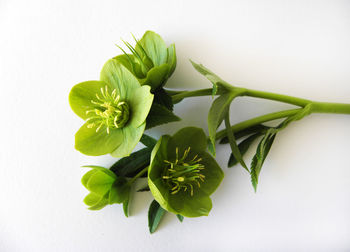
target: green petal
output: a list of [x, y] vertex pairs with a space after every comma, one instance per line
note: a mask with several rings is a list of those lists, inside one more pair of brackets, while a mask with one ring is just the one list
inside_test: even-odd
[[[190, 196], [183, 198], [183, 209], [181, 209], [178, 213], [186, 217], [194, 217], [207, 216], [209, 213], [212, 207], [212, 202], [208, 195], [204, 193], [200, 193], [198, 194], [194, 194], [194, 196]], [[177, 200], [182, 200], [178, 196]], [[175, 195], [172, 196], [176, 196], [176, 193]]]
[[101, 81], [108, 83], [112, 88], [115, 88], [120, 96], [121, 100], [126, 100], [128, 101], [132, 94], [136, 89], [140, 87], [140, 83], [138, 81], [131, 72], [124, 67], [120, 62], [115, 59], [109, 59], [105, 64], [102, 69], [100, 76]]
[[84, 201], [85, 204], [89, 206], [93, 206], [97, 204], [103, 197], [104, 196], [101, 196], [95, 193], [92, 192], [90, 193], [85, 197], [83, 201]]
[[88, 208], [90, 210], [99, 210], [103, 208], [107, 205], [108, 205], [108, 199], [105, 197], [101, 197], [99, 201], [95, 204]]
[[169, 142], [168, 147], [168, 153], [170, 157], [175, 157], [176, 149], [177, 147], [178, 149], [180, 157], [189, 146], [190, 148], [190, 155], [196, 155], [197, 153], [205, 151], [207, 147], [207, 143], [206, 136], [204, 132], [201, 128], [191, 127], [187, 127], [180, 130], [172, 136], [172, 137]]
[[148, 171], [148, 184], [151, 192], [157, 202], [165, 209], [172, 212], [175, 211], [169, 206], [168, 201], [169, 193], [169, 189], [164, 183], [162, 177], [164, 169], [164, 160], [168, 160], [167, 153], [167, 147], [170, 136], [168, 135], [163, 135], [158, 141], [153, 150], [151, 154], [151, 160], [150, 165]]
[[104, 167], [92, 165], [85, 165], [87, 166], [83, 166], [81, 167], [87, 168], [91, 168], [96, 171], [98, 170], [103, 172], [107, 174], [108, 175], [113, 178], [117, 178], [116, 174], [112, 171], [111, 170]]
[[96, 170], [91, 170], [89, 171], [85, 174], [84, 175], [81, 180], [82, 183], [85, 188], [87, 188], [87, 184], [91, 176], [96, 172], [98, 171]]
[[201, 172], [205, 177], [204, 181], [199, 185], [201, 185], [200, 190], [204, 192], [206, 193], [204, 194], [210, 195], [217, 189], [224, 177], [224, 173], [215, 160], [211, 155], [205, 152], [199, 154], [200, 158], [202, 158], [203, 159], [199, 162], [205, 167]]
[[75, 148], [82, 153], [87, 155], [94, 156], [102, 155], [110, 153], [117, 149], [121, 145], [124, 140], [124, 137], [122, 129], [112, 129], [108, 135], [105, 128], [101, 128], [97, 133], [95, 128], [89, 128], [86, 126], [90, 123], [85, 123], [78, 131], [75, 136]]
[[168, 75], [169, 78], [171, 75], [174, 71], [176, 67], [177, 61], [176, 55], [175, 44], [173, 44], [169, 46], [167, 50], [168, 50], [168, 55], [167, 64], [170, 65], [169, 77]]
[[70, 92], [69, 97], [69, 102], [72, 110], [80, 117], [84, 120], [88, 118], [86, 111], [94, 108], [93, 103], [92, 105], [91, 100], [96, 100], [96, 94], [99, 93], [101, 88], [106, 86], [106, 83], [99, 81], [87, 81], [78, 84], [73, 87]]
[[98, 171], [91, 175], [91, 176], [88, 181], [87, 185], [87, 189], [90, 191], [102, 196], [106, 194], [111, 188], [113, 183], [115, 182], [115, 178], [111, 177], [105, 173], [101, 171]]
[[151, 86], [152, 90], [152, 91], [156, 89], [160, 86], [163, 86], [169, 77], [170, 67], [168, 64], [162, 64], [164, 65], [154, 67], [148, 71], [146, 79], [145, 78], [142, 82], [142, 85], [147, 85]]
[[140, 44], [146, 52], [148, 56], [152, 61], [155, 66], [159, 66], [167, 62], [167, 48], [165, 43], [161, 37], [156, 33], [152, 31], [147, 31], [143, 36], [139, 42], [135, 47], [136, 51], [140, 53], [141, 54], [143, 54], [143, 50], [140, 48]]
[[130, 124], [127, 125], [127, 126], [120, 129], [122, 133], [122, 140], [121, 144], [116, 147], [111, 154], [114, 157], [124, 157], [130, 155], [130, 154], [133, 150], [139, 141], [145, 129], [145, 123], [144, 123], [138, 127], [134, 127]]
[[131, 116], [130, 114], [131, 119], [130, 123], [132, 127], [137, 127], [144, 123], [152, 105], [153, 99], [153, 94], [150, 93], [150, 87], [148, 86], [142, 86], [134, 91], [131, 98], [129, 102], [129, 104], [131, 111]]
[[118, 177], [113, 184], [110, 190], [109, 195], [109, 204], [113, 204], [115, 203], [119, 204], [124, 202], [124, 201], [128, 199], [130, 189], [130, 185], [128, 184], [126, 179], [121, 177]]

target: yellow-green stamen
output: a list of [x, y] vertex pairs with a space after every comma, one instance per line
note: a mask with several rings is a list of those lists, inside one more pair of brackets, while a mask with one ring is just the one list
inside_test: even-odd
[[183, 156], [179, 159], [179, 151], [176, 147], [176, 157], [174, 162], [169, 161], [164, 159], [164, 162], [167, 166], [162, 177], [171, 188], [171, 194], [175, 194], [181, 190], [186, 191], [188, 188], [192, 197], [194, 193], [194, 186], [200, 187], [200, 182], [203, 182], [205, 177], [201, 172], [205, 167], [199, 162], [203, 160], [196, 155], [190, 159], [188, 157], [190, 150], [189, 146], [184, 152]]
[[123, 128], [129, 119], [129, 108], [128, 104], [124, 101], [120, 101], [120, 97], [117, 93], [117, 90], [115, 89], [110, 93], [107, 85], [105, 88], [100, 88], [100, 94], [96, 94], [96, 100], [91, 100], [91, 102], [95, 108], [90, 110], [86, 110], [86, 114], [93, 114], [92, 116], [88, 117], [86, 121], [90, 123], [86, 126], [89, 128], [93, 128], [96, 127], [96, 132], [98, 132], [104, 125], [108, 134], [110, 133], [110, 129]]

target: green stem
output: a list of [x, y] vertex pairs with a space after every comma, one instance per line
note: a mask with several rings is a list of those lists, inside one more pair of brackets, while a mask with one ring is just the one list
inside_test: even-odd
[[291, 96], [274, 93], [261, 91], [249, 89], [245, 89], [245, 92], [241, 95], [244, 96], [248, 96], [253, 97], [267, 99], [282, 102], [294, 105], [303, 107], [312, 102], [309, 100]]
[[[234, 133], [256, 125], [273, 120], [284, 118], [293, 115], [302, 109], [290, 109], [292, 110], [287, 110], [271, 113], [253, 118], [239, 123], [232, 126], [231, 127]], [[226, 129], [220, 131], [216, 133], [216, 139], [218, 140], [227, 135]]]
[[179, 93], [172, 96], [172, 99], [173, 103], [177, 103], [181, 101], [182, 99], [190, 97], [207, 96], [212, 95], [212, 88], [208, 88], [206, 89], [202, 89], [191, 91], [183, 91]]
[[350, 114], [350, 104], [337, 103], [319, 102], [312, 102], [311, 105], [311, 113], [326, 113], [345, 114]]
[[131, 179], [128, 181], [129, 185], [131, 185], [136, 179], [140, 177], [145, 173], [148, 171], [149, 166], [147, 166], [138, 173]]

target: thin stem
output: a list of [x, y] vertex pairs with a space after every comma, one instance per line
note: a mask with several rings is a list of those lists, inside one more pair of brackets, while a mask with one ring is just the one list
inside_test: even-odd
[[274, 93], [262, 91], [254, 90], [250, 89], [246, 89], [244, 94], [243, 95], [243, 96], [247, 96], [260, 98], [278, 101], [303, 107], [312, 102], [309, 100], [291, 96]]
[[143, 169], [131, 179], [128, 181], [129, 185], [131, 185], [136, 179], [140, 177], [145, 173], [148, 171], [149, 166], [148, 166]]
[[173, 95], [172, 98], [173, 103], [177, 103], [181, 101], [182, 99], [190, 97], [207, 96], [212, 95], [212, 88], [208, 88], [206, 89], [202, 89], [191, 91], [183, 91], [180, 93]]
[[[290, 109], [292, 110], [287, 110], [271, 113], [253, 118], [239, 123], [232, 126], [231, 127], [234, 133], [250, 127], [253, 126], [266, 122], [273, 120], [284, 118], [293, 115], [302, 109]], [[216, 133], [216, 139], [218, 140], [227, 135], [226, 129], [220, 131]]]

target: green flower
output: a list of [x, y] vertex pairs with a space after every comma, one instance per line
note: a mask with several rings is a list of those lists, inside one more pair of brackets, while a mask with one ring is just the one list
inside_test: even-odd
[[137, 77], [142, 85], [149, 85], [153, 91], [160, 87], [164, 86], [167, 80], [171, 76], [175, 69], [176, 65], [176, 58], [175, 45], [173, 44], [167, 48], [165, 43], [159, 35], [152, 31], [147, 31], [139, 41], [135, 39], [136, 43], [135, 49], [128, 42], [124, 42], [125, 44], [130, 50], [132, 54], [128, 54], [122, 49], [125, 54], [114, 57]]
[[128, 200], [130, 190], [130, 186], [127, 182], [125, 178], [118, 177], [111, 171], [103, 167], [95, 166], [86, 166], [93, 169], [89, 171], [83, 176], [81, 181], [85, 188], [91, 192], [84, 198], [84, 203], [89, 206], [89, 210], [99, 210], [109, 204], [122, 203]]
[[188, 217], [197, 217], [209, 214], [212, 207], [212, 203], [209, 196], [216, 190], [224, 176], [223, 172], [214, 159], [206, 152], [207, 144], [206, 136], [201, 128], [188, 127], [180, 130], [173, 136], [165, 135], [158, 141], [151, 154], [151, 161], [148, 174], [148, 181], [149, 187], [156, 201], [166, 210], [173, 213]]
[[110, 153], [112, 156], [121, 157], [129, 155], [139, 141], [145, 129], [145, 120], [151, 107], [153, 100], [153, 94], [150, 93], [150, 87], [146, 86], [141, 86], [137, 79], [124, 67], [117, 60], [111, 59], [104, 66], [101, 72], [100, 81], [88, 81], [77, 84], [72, 89], [69, 95], [69, 99], [70, 105], [73, 111], [86, 122], [75, 135], [75, 148], [83, 154], [94, 156], [102, 155]]

